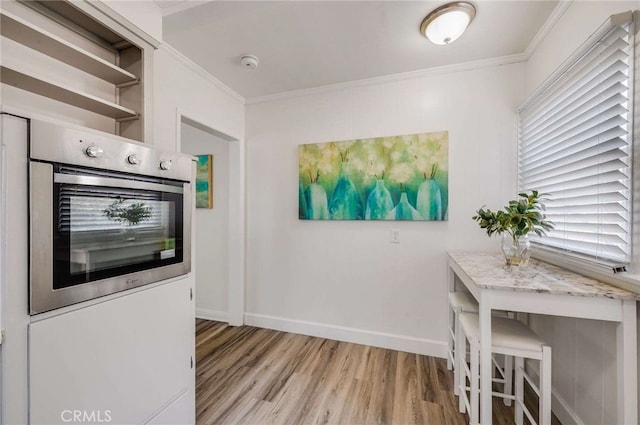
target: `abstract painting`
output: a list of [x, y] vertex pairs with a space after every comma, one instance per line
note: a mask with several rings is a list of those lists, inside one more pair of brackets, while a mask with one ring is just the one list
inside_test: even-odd
[[210, 209], [213, 208], [213, 183], [212, 179], [213, 173], [213, 155], [206, 154], [204, 155], [197, 155], [198, 160], [197, 164], [196, 183], [196, 208], [206, 208]]
[[299, 218], [306, 220], [393, 220], [428, 221], [448, 219], [448, 131], [426, 133], [299, 145]]

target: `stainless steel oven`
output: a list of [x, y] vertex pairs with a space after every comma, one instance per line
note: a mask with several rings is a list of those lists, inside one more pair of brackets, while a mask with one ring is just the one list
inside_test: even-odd
[[188, 273], [190, 269], [190, 249], [192, 189], [192, 158], [176, 153], [162, 152], [118, 137], [88, 130], [80, 130], [32, 120], [29, 151], [30, 225], [30, 313], [35, 314]]

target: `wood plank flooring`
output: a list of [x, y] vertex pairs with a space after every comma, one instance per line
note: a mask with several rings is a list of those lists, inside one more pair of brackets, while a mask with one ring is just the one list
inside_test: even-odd
[[[199, 320], [196, 324], [196, 412], [198, 425], [228, 424], [265, 425], [337, 424], [344, 425], [462, 425], [468, 423], [467, 417], [458, 413], [457, 400], [452, 391], [452, 373], [446, 369], [446, 360], [379, 348], [251, 327], [230, 327], [223, 323]], [[505, 407], [500, 400], [494, 400], [494, 424], [513, 424], [513, 409]]]

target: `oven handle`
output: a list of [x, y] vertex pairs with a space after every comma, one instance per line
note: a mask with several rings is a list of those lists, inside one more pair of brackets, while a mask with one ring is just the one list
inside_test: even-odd
[[54, 182], [89, 186], [96, 186], [121, 188], [147, 190], [183, 194], [185, 188], [176, 186], [154, 183], [122, 179], [89, 176], [73, 175], [58, 173], [54, 173]]

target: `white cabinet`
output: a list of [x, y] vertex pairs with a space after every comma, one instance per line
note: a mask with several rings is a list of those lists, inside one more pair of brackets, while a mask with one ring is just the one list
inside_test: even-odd
[[2, 313], [1, 326], [5, 334], [0, 350], [1, 387], [0, 424], [19, 424], [26, 423], [28, 415], [27, 396], [27, 364], [28, 350], [27, 327], [29, 322], [28, 307], [28, 233], [27, 142], [29, 128], [27, 120], [10, 115], [2, 114], [0, 118], [1, 139], [3, 159], [0, 169], [3, 182], [0, 200], [2, 235], [0, 242], [2, 254], [0, 261], [0, 300]]
[[178, 425], [195, 424], [195, 387], [192, 386], [167, 407], [164, 409], [156, 416], [149, 421], [146, 425]]
[[32, 323], [29, 327], [29, 362], [30, 416], [32, 424], [68, 423], [68, 417], [78, 411], [83, 415], [94, 415], [92, 423], [109, 417], [111, 423], [141, 424], [157, 418], [163, 423], [161, 411], [169, 417], [193, 419], [195, 404], [192, 396], [185, 396], [194, 385], [194, 356], [195, 334], [194, 304], [191, 294], [194, 279], [190, 276], [181, 280], [161, 285], [78, 310]]

